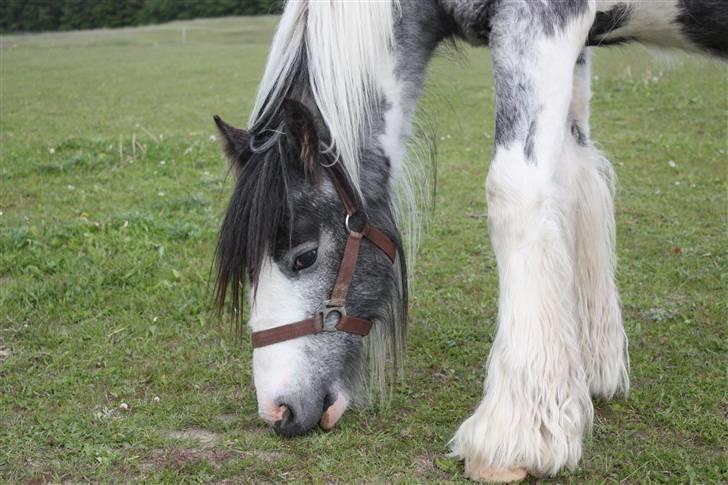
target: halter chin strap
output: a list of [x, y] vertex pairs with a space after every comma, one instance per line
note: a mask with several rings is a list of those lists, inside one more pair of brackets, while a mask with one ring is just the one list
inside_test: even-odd
[[325, 332], [342, 331], [361, 336], [367, 336], [373, 324], [372, 321], [348, 315], [346, 311], [346, 300], [358, 259], [361, 241], [364, 237], [379, 249], [394, 263], [396, 254], [396, 246], [384, 232], [368, 223], [365, 214], [356, 208], [352, 198], [340, 179], [334, 176], [332, 181], [346, 211], [345, 226], [349, 234], [344, 253], [329, 300], [324, 301], [311, 318], [252, 333], [252, 344], [254, 349], [304, 336]]

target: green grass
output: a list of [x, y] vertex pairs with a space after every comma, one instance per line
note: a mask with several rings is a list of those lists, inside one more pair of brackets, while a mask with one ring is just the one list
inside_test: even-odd
[[[492, 148], [493, 91], [487, 51], [465, 48], [454, 58], [436, 58], [421, 109], [439, 130], [438, 201], [418, 261], [406, 377], [388, 406], [348, 412], [335, 431], [286, 440], [277, 438], [257, 419], [248, 343], [239, 344], [226, 326], [210, 319], [210, 269], [217, 227], [231, 186], [210, 119], [214, 112], [241, 126], [251, 106], [276, 18], [206, 20], [116, 31], [0, 37], [0, 477], [8, 482], [147, 481], [408, 481], [461, 480], [462, 465], [446, 456], [446, 441], [478, 401], [496, 315], [496, 270], [487, 237], [483, 185]], [[627, 400], [596, 402], [596, 420], [579, 469], [556, 477], [557, 482], [714, 482], [727, 480], [726, 313], [726, 230], [727, 74], [725, 65], [678, 56], [667, 66], [640, 49], [601, 51], [595, 61], [593, 132], [613, 161], [620, 178], [618, 200], [619, 280], [632, 361], [633, 391]], [[182, 25], [188, 26], [188, 44], [180, 43]]]

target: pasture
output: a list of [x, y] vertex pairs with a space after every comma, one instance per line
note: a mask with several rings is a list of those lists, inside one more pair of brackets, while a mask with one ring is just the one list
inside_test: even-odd
[[[466, 48], [437, 57], [419, 112], [437, 130], [437, 197], [417, 260], [405, 380], [395, 387], [390, 402], [347, 413], [331, 433], [316, 432], [296, 439], [279, 439], [257, 418], [249, 342], [211, 316], [211, 265], [217, 228], [232, 185], [211, 118], [216, 113], [237, 126], [245, 125], [276, 22], [274, 16], [182, 22], [144, 28], [0, 37], [0, 480], [10, 482], [343, 481], [462, 481], [462, 464], [447, 456], [447, 441], [481, 397], [484, 363], [495, 331], [497, 276], [488, 238], [483, 186], [492, 149], [493, 95], [488, 51]], [[728, 262], [726, 236], [726, 154], [728, 150], [727, 65], [677, 54], [665, 63], [638, 47], [599, 51], [594, 58], [593, 135], [613, 161], [620, 181], [617, 198], [619, 281], [632, 365], [632, 391], [628, 399], [595, 403], [595, 423], [579, 469], [556, 477], [557, 482], [590, 483], [715, 482], [728, 480], [726, 369]]]

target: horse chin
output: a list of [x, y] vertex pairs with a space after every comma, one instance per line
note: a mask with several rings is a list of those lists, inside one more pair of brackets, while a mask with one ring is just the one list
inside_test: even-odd
[[322, 429], [326, 431], [333, 429], [333, 428], [347, 409], [350, 401], [348, 396], [339, 391], [335, 402], [325, 409], [321, 417], [319, 424]]

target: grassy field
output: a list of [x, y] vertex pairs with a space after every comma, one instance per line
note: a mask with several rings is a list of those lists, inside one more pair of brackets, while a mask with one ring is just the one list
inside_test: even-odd
[[[211, 117], [214, 112], [241, 126], [248, 115], [276, 18], [191, 21], [141, 29], [0, 37], [0, 480], [8, 482], [226, 481], [461, 481], [462, 464], [446, 456], [446, 442], [480, 398], [484, 363], [494, 334], [497, 274], [487, 237], [483, 185], [492, 148], [493, 91], [487, 50], [469, 49], [436, 59], [421, 109], [438, 130], [438, 200], [418, 260], [406, 378], [387, 405], [347, 413], [335, 431], [286, 440], [277, 437], [257, 418], [248, 342], [237, 342], [227, 326], [210, 318], [210, 269], [217, 228], [230, 188]], [[631, 354], [633, 391], [627, 400], [596, 402], [595, 423], [579, 470], [558, 476], [554, 482], [705, 483], [728, 480], [726, 371], [727, 311], [726, 166], [728, 111], [726, 66], [680, 56], [665, 64], [638, 48], [598, 52], [594, 64], [593, 134], [613, 160], [620, 179], [618, 199], [619, 280]]]

